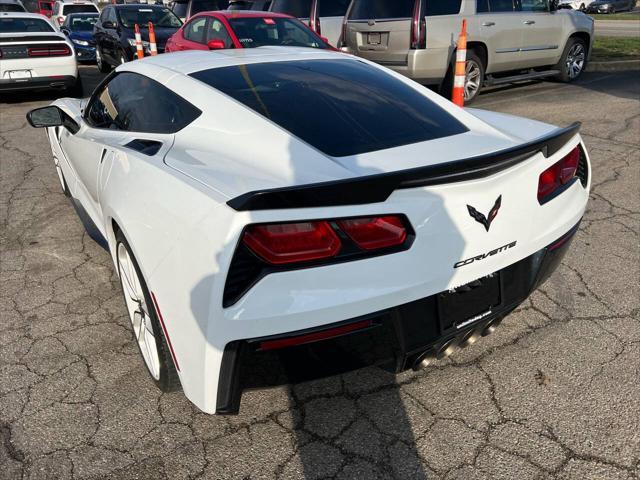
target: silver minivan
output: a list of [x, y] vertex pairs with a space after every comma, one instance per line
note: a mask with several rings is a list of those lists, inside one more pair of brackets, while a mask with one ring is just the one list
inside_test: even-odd
[[584, 69], [590, 53], [593, 39], [593, 20], [581, 12], [569, 10], [558, 10], [555, 0], [353, 0], [345, 18], [343, 37], [343, 50], [386, 66], [423, 84], [438, 85], [447, 93], [453, 82], [454, 53], [463, 18], [467, 20], [467, 32], [468, 42], [465, 91], [465, 101], [472, 101], [483, 86], [553, 76], [567, 82], [577, 78]]
[[269, 10], [271, 12], [288, 14], [298, 18], [309, 25], [309, 27], [319, 35], [325, 38], [333, 46], [338, 46], [341, 42], [341, 36], [344, 16], [350, 4], [350, 0], [273, 0]]

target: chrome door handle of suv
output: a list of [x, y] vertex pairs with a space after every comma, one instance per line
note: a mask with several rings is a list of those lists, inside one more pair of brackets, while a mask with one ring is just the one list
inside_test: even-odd
[[489, 22], [484, 22], [483, 21], [482, 26], [486, 26], [488, 27], [490, 26], [494, 26], [495, 24], [495, 22], [493, 22], [487, 21]]
[[526, 25], [530, 25], [535, 24], [535, 21], [531, 20], [527, 20], [523, 22]]

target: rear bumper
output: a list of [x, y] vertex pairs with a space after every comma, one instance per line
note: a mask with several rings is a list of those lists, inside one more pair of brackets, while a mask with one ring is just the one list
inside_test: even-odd
[[33, 90], [34, 89], [61, 89], [73, 87], [76, 81], [76, 76], [62, 75], [60, 76], [36, 77], [21, 79], [0, 79], [0, 92], [5, 91]]
[[[301, 382], [375, 365], [396, 373], [413, 367], [425, 359], [442, 357], [492, 331], [504, 317], [524, 301], [532, 291], [549, 277], [559, 264], [568, 249], [578, 224], [569, 231], [546, 247], [490, 276], [500, 291], [493, 301], [476, 294], [463, 292], [455, 295], [472, 295], [464, 298], [459, 297], [459, 303], [466, 311], [456, 322], [445, 312], [443, 299], [451, 292], [443, 292], [394, 307], [335, 324], [273, 336], [233, 341], [227, 344], [224, 350], [218, 384], [216, 414], [238, 414], [243, 390]], [[327, 331], [335, 333], [335, 337], [319, 340]]]

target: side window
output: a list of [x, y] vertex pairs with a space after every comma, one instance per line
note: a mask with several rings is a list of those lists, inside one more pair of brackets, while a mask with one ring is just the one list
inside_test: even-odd
[[99, 128], [152, 133], [174, 133], [180, 130], [197, 118], [202, 113], [199, 109], [159, 83], [145, 76], [128, 72], [124, 72], [115, 76], [104, 88], [93, 97], [87, 111], [87, 121], [93, 128]]
[[479, 13], [484, 13], [489, 12], [489, 9], [488, 0], [477, 0], [477, 7], [476, 12]]
[[199, 43], [204, 43], [205, 25], [207, 21], [207, 17], [200, 17], [188, 23], [183, 30], [184, 34], [184, 38], [191, 41]]
[[226, 28], [222, 22], [214, 18], [210, 18], [210, 21], [207, 30], [205, 41], [207, 43], [212, 40], [222, 40], [225, 44], [225, 48], [233, 48], [234, 44]]
[[329, 17], [344, 16], [348, 7], [350, 3], [350, 0], [318, 0], [318, 17]]
[[112, 25], [117, 25], [118, 23], [117, 15], [115, 9], [111, 8], [109, 12], [108, 20], [114, 24]]
[[56, 2], [54, 5], [53, 11], [52, 15], [56, 15], [57, 16], [59, 12], [60, 8], [60, 4]]
[[426, 11], [426, 16], [454, 15], [460, 13], [461, 4], [461, 0], [451, 0], [445, 1], [431, 0], [427, 0]]
[[521, 10], [529, 12], [549, 12], [549, 0], [521, 0], [520, 5], [521, 3]]
[[516, 10], [514, 7], [514, 0], [488, 0], [491, 13], [492, 12], [512, 12]]

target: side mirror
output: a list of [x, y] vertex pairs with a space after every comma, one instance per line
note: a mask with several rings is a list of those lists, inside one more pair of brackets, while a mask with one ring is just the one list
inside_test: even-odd
[[77, 133], [80, 129], [79, 125], [57, 106], [47, 106], [45, 107], [37, 108], [28, 112], [26, 117], [29, 124], [35, 128], [41, 128], [63, 126], [69, 130], [73, 134]]
[[550, 0], [549, 4], [549, 8], [551, 12], [559, 10], [558, 9], [559, 0]]
[[214, 39], [207, 42], [207, 45], [210, 50], [212, 50], [225, 49], [226, 47], [224, 41], [218, 39]]
[[102, 23], [103, 28], [108, 29], [114, 29], [115, 27], [112, 21], [106, 21]]
[[61, 28], [61, 31], [64, 35], [69, 36], [70, 32], [67, 28]]

